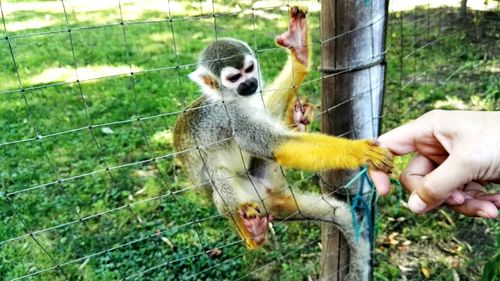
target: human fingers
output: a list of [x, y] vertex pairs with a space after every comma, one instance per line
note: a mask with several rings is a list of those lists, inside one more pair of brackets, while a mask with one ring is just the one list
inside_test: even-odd
[[[401, 176], [401, 182], [403, 187], [410, 192], [412, 192], [419, 188], [422, 184], [425, 176], [434, 170], [435, 166], [434, 162], [423, 155], [417, 154], [409, 163], [407, 167], [403, 172]], [[455, 191], [446, 199], [446, 203], [450, 205], [462, 204], [465, 200], [465, 197], [461, 191]]]
[[415, 144], [415, 135], [423, 133], [426, 129], [423, 128], [415, 121], [409, 123], [396, 128], [378, 137], [378, 141], [384, 146], [388, 148], [393, 153], [396, 155], [402, 155], [410, 153], [416, 151]]
[[423, 213], [440, 205], [456, 190], [464, 186], [472, 180], [470, 173], [470, 171], [467, 166], [467, 161], [463, 161], [463, 159], [452, 154], [441, 164], [423, 177], [414, 190], [408, 202], [410, 209], [416, 213]]
[[[497, 213], [498, 208], [500, 208], [500, 193], [496, 194], [484, 194], [484, 187], [478, 183], [471, 182], [465, 185], [464, 191], [460, 190], [455, 190], [446, 198], [445, 203], [458, 212], [468, 216], [479, 216], [487, 218], [495, 218]], [[426, 175], [433, 171], [434, 167], [434, 163], [423, 155], [418, 155], [413, 159], [411, 160], [407, 168], [401, 176], [401, 181], [403, 185], [408, 191], [413, 192], [422, 186]], [[413, 210], [412, 202], [409, 202], [409, 207]]]
[[454, 210], [467, 216], [475, 217], [473, 216], [488, 218], [496, 218], [498, 215], [498, 207], [490, 201], [477, 199], [475, 198], [469, 198], [471, 199], [466, 199], [464, 203], [459, 205], [449, 206]]
[[[436, 162], [443, 162], [442, 156], [447, 154], [445, 145], [449, 146], [454, 134], [449, 125], [449, 114], [441, 111], [432, 111], [423, 115], [417, 119], [411, 122], [396, 128], [380, 136], [378, 139], [381, 144], [389, 148], [394, 155], [402, 155], [417, 151], [430, 157]], [[440, 132], [443, 137], [437, 139], [435, 132]], [[436, 160], [441, 159], [440, 161]]]
[[497, 215], [497, 211], [500, 205], [500, 194], [484, 194], [485, 190], [484, 186], [477, 182], [472, 181], [466, 184], [462, 194], [465, 196], [465, 201], [461, 204], [453, 204], [452, 209], [467, 216], [477, 216], [487, 218], [495, 218]]
[[436, 165], [429, 159], [425, 156], [417, 153], [415, 157], [411, 159], [407, 166], [400, 176], [400, 180], [403, 187], [409, 192], [413, 192], [421, 186], [424, 178], [427, 174], [433, 171]]
[[[435, 167], [435, 163], [424, 155], [418, 154], [409, 162], [407, 168], [403, 172], [401, 176], [401, 183], [408, 191], [413, 193], [417, 189], [422, 186], [425, 176], [433, 171]], [[465, 195], [461, 190], [456, 190], [450, 194], [448, 198], [446, 198], [445, 203], [449, 205], [453, 205], [462, 204], [465, 200]]]
[[[377, 141], [384, 147], [388, 148], [393, 154], [398, 155], [402, 155], [416, 151], [414, 138], [413, 134], [415, 131], [415, 123], [411, 122], [394, 129], [378, 137]], [[390, 179], [388, 175], [382, 171], [370, 170], [369, 175], [373, 182], [376, 188], [377, 192], [381, 195], [387, 195], [390, 190]]]
[[368, 172], [370, 177], [372, 181], [375, 186], [377, 192], [381, 195], [386, 195], [389, 193], [390, 189], [390, 180], [389, 175], [382, 171], [374, 170], [369, 170]]
[[[384, 196], [388, 194], [390, 190], [391, 183], [389, 175], [381, 171], [369, 170], [369, 175], [371, 179], [375, 186], [376, 190], [380, 195]], [[449, 205], [453, 205], [462, 204], [465, 200], [465, 196], [462, 191], [457, 190], [451, 194], [449, 198], [444, 202]], [[499, 202], [500, 204], [500, 199]]]
[[477, 182], [471, 182], [466, 185], [464, 189], [464, 193], [467, 199], [473, 198], [479, 200], [488, 201], [495, 205], [498, 208], [500, 208], [500, 192], [492, 193], [486, 193], [486, 190], [484, 186], [485, 183]]
[[484, 186], [485, 183], [480, 181], [476, 182], [477, 181], [471, 181], [464, 186], [463, 190], [458, 189], [454, 191], [450, 197], [445, 201], [446, 204], [451, 205], [458, 205], [464, 203], [466, 199], [476, 198], [477, 199], [490, 201], [487, 199], [478, 198], [486, 193]]
[[499, 209], [500, 209], [500, 193], [497, 193], [493, 194], [483, 194], [479, 196], [476, 197], [477, 199], [491, 202], [493, 204]]

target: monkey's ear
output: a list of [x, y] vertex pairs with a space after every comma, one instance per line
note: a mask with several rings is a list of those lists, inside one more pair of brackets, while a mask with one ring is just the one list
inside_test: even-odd
[[203, 92], [206, 93], [210, 94], [219, 92], [220, 87], [218, 81], [210, 71], [205, 67], [200, 65], [196, 70], [189, 74], [189, 78], [194, 82], [198, 84], [202, 89]]

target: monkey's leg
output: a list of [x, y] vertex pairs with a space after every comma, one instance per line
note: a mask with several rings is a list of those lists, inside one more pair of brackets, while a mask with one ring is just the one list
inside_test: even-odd
[[213, 180], [213, 200], [219, 212], [227, 217], [232, 222], [241, 238], [245, 241], [246, 245], [249, 249], [255, 249], [265, 242], [267, 233], [268, 223], [272, 220], [272, 216], [264, 213], [263, 210], [256, 202], [260, 202], [259, 195], [255, 192], [250, 192], [254, 190], [248, 179], [236, 176], [232, 176], [224, 169], [219, 169], [211, 173]]
[[370, 244], [368, 240], [364, 235], [360, 235], [359, 240], [356, 241], [351, 213], [349, 205], [332, 197], [323, 197], [319, 195], [295, 193], [293, 195], [289, 194], [283, 195], [277, 194], [269, 198], [265, 203], [269, 207], [269, 211], [273, 216], [275, 221], [284, 220], [311, 220], [332, 223], [342, 232], [345, 237], [350, 249], [350, 267], [348, 280], [355, 281], [364, 281], [368, 279], [370, 264]]
[[270, 86], [266, 88], [264, 99], [268, 112], [279, 120], [283, 120], [295, 98], [298, 90], [309, 70], [309, 66], [311, 59], [310, 39], [308, 33], [307, 18], [306, 20], [307, 11], [306, 7], [295, 6], [290, 8], [289, 13], [290, 15], [289, 30], [276, 38], [277, 44], [290, 50], [287, 62], [278, 76]]
[[276, 147], [274, 151], [274, 156], [277, 162], [282, 166], [311, 171], [321, 171], [331, 169], [353, 169], [367, 164], [372, 169], [388, 171], [392, 168], [392, 156], [388, 150], [377, 145], [376, 141], [368, 140], [352, 140], [319, 134], [307, 133], [298, 133]]

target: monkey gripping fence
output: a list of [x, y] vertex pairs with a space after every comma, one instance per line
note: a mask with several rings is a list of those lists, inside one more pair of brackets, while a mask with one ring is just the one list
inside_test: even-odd
[[[113, 280], [117, 279], [204, 280], [265, 278], [261, 274], [270, 268], [280, 274], [280, 280], [297, 279], [299, 275], [317, 275], [318, 230], [314, 224], [306, 223], [309, 229], [293, 232], [300, 237], [299, 245], [287, 240], [276, 242], [281, 236], [288, 237], [283, 225], [276, 222], [264, 254], [259, 255], [246, 251], [242, 242], [214, 210], [190, 195], [197, 186], [185, 182], [174, 162], [175, 152], [168, 146], [155, 147], [155, 134], [171, 127], [176, 117], [198, 93], [186, 80], [189, 70], [196, 66], [196, 55], [204, 46], [190, 47], [185, 41], [202, 41], [205, 36], [215, 40], [223, 35], [240, 36], [251, 44], [264, 70], [276, 71], [283, 62], [283, 49], [264, 43], [283, 31], [276, 29], [272, 35], [265, 29], [287, 17], [288, 1], [255, 2], [233, 6], [215, 1], [154, 3], [152, 10], [159, 9], [160, 17], [148, 10], [134, 17], [134, 10], [152, 4], [148, 0], [140, 5], [126, 0], [100, 4], [80, 1], [21, 2], [0, 0], [3, 36], [0, 40], [0, 115], [1, 184], [0, 195], [0, 279], [11, 280]], [[375, 59], [383, 60], [386, 54], [399, 59], [399, 64], [388, 66], [400, 70], [389, 77], [387, 84], [395, 88], [400, 97], [423, 79], [431, 81], [432, 71], [417, 72], [419, 63], [426, 64], [420, 56], [425, 50], [458, 33], [441, 22], [442, 10], [433, 12], [428, 5], [423, 17], [417, 10], [409, 19], [402, 16], [389, 18], [389, 40], [385, 49], [367, 60], [354, 62], [338, 72], [323, 75], [314, 70], [303, 84], [303, 93], [317, 93], [320, 81], [344, 74]], [[100, 46], [96, 43], [84, 44], [101, 31], [103, 41], [120, 39], [122, 46], [120, 55], [106, 53], [102, 61], [114, 55], [126, 66], [110, 73], [87, 74], [86, 67], [94, 61], [87, 55]], [[325, 44], [373, 27], [386, 21], [388, 14], [356, 23], [353, 28], [329, 38], [318, 39], [320, 30], [312, 28], [312, 47], [316, 53], [314, 66], [318, 65], [318, 48]], [[153, 45], [158, 35], [136, 37], [135, 29], [158, 27], [169, 37], [168, 45], [174, 56], [167, 62], [156, 63], [162, 54], [136, 44], [146, 42]], [[50, 67], [61, 60], [69, 71], [64, 80], [32, 80], [37, 66]], [[385, 85], [380, 83], [352, 95], [349, 99], [320, 110], [316, 116], [322, 117], [372, 93]], [[302, 188], [318, 178], [316, 174], [286, 173], [289, 188]], [[50, 24], [20, 28], [15, 24], [22, 20], [28, 26], [26, 11], [43, 14], [48, 10], [44, 20]], [[143, 88], [148, 79], [175, 89], [175, 93], [164, 92], [168, 99], [155, 95], [155, 86]], [[349, 182], [322, 194], [328, 196], [354, 184], [356, 179], [369, 180], [363, 170]], [[138, 151], [124, 146], [113, 151], [108, 143], [115, 138], [122, 138], [122, 143], [135, 141]], [[352, 207], [371, 214], [364, 196], [359, 193], [354, 197]], [[391, 105], [386, 114], [405, 120], [414, 116]], [[318, 27], [318, 2], [304, 2], [311, 7], [311, 25]], [[77, 114], [81, 123], [67, 122], [58, 112], [68, 106], [67, 115]], [[131, 97], [99, 95], [95, 92], [112, 92], [125, 87]], [[230, 33], [236, 22], [242, 22], [248, 33]], [[119, 117], [107, 115], [108, 111], [117, 112], [125, 107], [136, 108]], [[138, 55], [151, 55], [141, 68], [136, 65]], [[50, 49], [53, 43], [64, 43], [64, 54]], [[412, 96], [409, 109], [419, 107], [423, 101]], [[413, 38], [404, 38], [403, 29], [414, 27]], [[42, 56], [42, 62], [30, 62], [36, 58], [24, 55], [33, 52]], [[337, 135], [357, 136], [357, 127]], [[73, 103], [60, 97], [66, 92], [76, 97]], [[342, 266], [322, 278], [335, 279]], [[373, 110], [368, 122], [384, 117]], [[486, 27], [478, 24], [467, 31], [473, 32]], [[38, 108], [50, 106], [50, 100], [54, 103], [45, 114]], [[287, 269], [284, 263], [301, 267], [295, 270]], [[78, 21], [79, 13], [90, 16], [83, 21]], [[389, 232], [399, 226], [399, 221], [384, 231]], [[426, 29], [423, 36], [417, 24], [423, 24]], [[458, 69], [443, 70], [452, 76]], [[373, 1], [359, 1], [369, 8]], [[129, 103], [108, 102], [119, 98]], [[153, 98], [157, 107], [145, 103]], [[115, 38], [105, 32], [115, 30]], [[154, 80], [156, 74], [166, 81]], [[186, 13], [180, 12], [179, 7], [186, 7]], [[49, 15], [59, 19], [55, 24]], [[115, 15], [108, 20], [106, 13]], [[198, 26], [202, 35], [195, 33]], [[162, 138], [167, 142], [168, 132]], [[137, 177], [147, 178], [138, 182]]]

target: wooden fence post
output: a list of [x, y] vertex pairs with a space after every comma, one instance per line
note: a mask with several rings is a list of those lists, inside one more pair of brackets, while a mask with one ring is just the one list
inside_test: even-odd
[[[322, 43], [320, 68], [323, 77], [321, 86], [322, 98], [322, 133], [351, 138], [375, 138], [379, 133], [384, 88], [385, 68], [385, 34], [388, 0], [322, 0], [321, 5], [321, 39]], [[329, 224], [322, 224], [322, 270], [322, 280], [343, 281], [348, 270], [348, 263], [349, 257], [347, 244], [337, 229]], [[352, 172], [338, 171], [322, 172], [322, 189], [324, 193], [329, 193], [341, 187], [353, 176]]]

